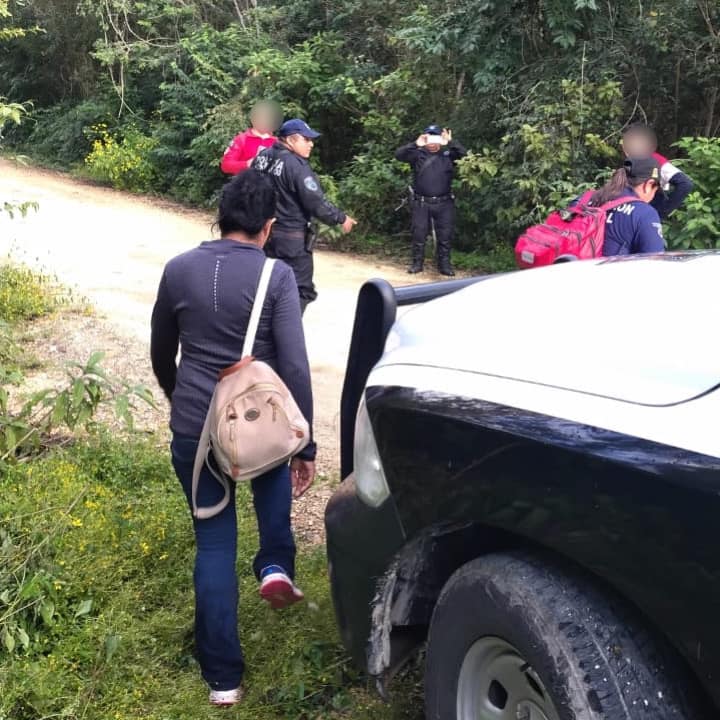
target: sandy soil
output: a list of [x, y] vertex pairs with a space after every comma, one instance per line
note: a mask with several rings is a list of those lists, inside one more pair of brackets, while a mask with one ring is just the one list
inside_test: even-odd
[[[163, 397], [149, 368], [148, 353], [150, 315], [163, 265], [169, 258], [211, 237], [211, 215], [158, 200], [133, 196], [75, 181], [62, 174], [17, 166], [0, 159], [0, 201], [17, 202], [30, 199], [39, 202], [39, 211], [12, 221], [0, 214], [0, 257], [7, 256], [53, 275], [95, 308], [95, 314], [64, 314], [61, 323], [46, 322], [38, 331], [34, 346], [35, 354], [47, 347], [47, 359], [84, 361], [94, 349], [106, 351], [105, 366], [115, 374], [151, 386], [157, 399]], [[306, 310], [304, 321], [313, 379], [316, 411], [315, 432], [319, 447], [318, 470], [321, 475], [336, 481], [338, 468], [339, 401], [358, 289], [366, 279], [380, 276], [397, 285], [430, 280], [430, 275], [408, 277], [401, 266], [322, 250], [315, 255], [315, 279], [320, 298]], [[319, 520], [331, 488], [321, 481], [295, 512]], [[167, 405], [161, 401], [159, 411], [143, 411], [141, 419], [147, 426], [164, 427], [167, 421]]]

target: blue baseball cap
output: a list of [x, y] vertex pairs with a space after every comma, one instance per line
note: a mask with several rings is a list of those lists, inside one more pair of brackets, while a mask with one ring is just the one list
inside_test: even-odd
[[298, 118], [285, 121], [280, 127], [278, 131], [278, 137], [286, 137], [295, 134], [299, 134], [309, 139], [316, 139], [321, 135], [314, 130], [304, 121]]
[[430, 124], [432, 125], [427, 126], [423, 132], [423, 134], [434, 135], [442, 135], [442, 129], [439, 125], [435, 124]]

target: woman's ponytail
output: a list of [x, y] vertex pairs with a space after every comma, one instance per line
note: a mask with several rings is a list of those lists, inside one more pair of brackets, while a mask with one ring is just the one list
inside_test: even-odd
[[630, 181], [626, 168], [622, 167], [615, 171], [608, 182], [595, 192], [591, 197], [590, 202], [593, 206], [598, 207], [621, 196], [629, 185]]

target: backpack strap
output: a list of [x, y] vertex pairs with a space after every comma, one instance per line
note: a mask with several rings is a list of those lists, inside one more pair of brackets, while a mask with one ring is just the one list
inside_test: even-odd
[[583, 207], [587, 205], [595, 192], [594, 190], [590, 189], [581, 195], [577, 200], [574, 207]]
[[[191, 489], [191, 499], [193, 516], [199, 520], [210, 518], [222, 512], [228, 504], [230, 499], [230, 489], [229, 482], [222, 472], [216, 471], [209, 462], [209, 455], [211, 451], [211, 422], [214, 415], [216, 395], [214, 391], [207, 413], [196, 453], [193, 469]], [[275, 260], [266, 258], [262, 268], [243, 346], [241, 358], [245, 358], [251, 355]], [[197, 504], [197, 494], [200, 476], [204, 463], [224, 489], [224, 496], [215, 506], [199, 508]]]
[[[194, 461], [191, 489], [191, 499], [193, 516], [198, 520], [207, 519], [221, 512], [228, 505], [230, 498], [230, 490], [229, 483], [222, 473], [216, 473], [208, 461], [208, 456], [211, 450], [210, 435], [211, 418], [214, 416], [216, 395], [213, 393], [200, 438]], [[206, 463], [209, 470], [222, 486], [224, 490], [224, 497], [215, 506], [199, 508], [197, 504], [197, 495], [200, 475], [203, 467]]]
[[241, 359], [252, 355], [256, 335], [273, 268], [276, 260], [266, 258], [261, 272], [255, 297], [242, 350]]
[[[607, 202], [597, 207], [598, 210], [602, 210], [606, 213], [613, 209], [629, 202], [641, 202], [639, 197], [626, 195]], [[578, 212], [587, 207], [590, 200], [595, 191], [591, 190], [588, 190], [577, 200], [575, 204], [567, 209], [571, 211], [574, 210]]]
[[609, 201], [601, 206], [600, 207], [603, 211], [608, 212], [624, 204], [631, 202], [643, 202], [636, 196], [623, 196], [610, 201]]
[[602, 205], [597, 206], [593, 205], [588, 206], [591, 197], [595, 194], [595, 190], [587, 190], [576, 200], [574, 204], [567, 208], [567, 211], [575, 214], [581, 213], [586, 207], [592, 207], [607, 213], [619, 206], [631, 202], [643, 202], [637, 195], [624, 195], [614, 200], [609, 200]]
[[415, 171], [415, 179], [418, 179], [437, 162], [438, 158], [443, 156], [440, 152], [435, 153], [431, 153], [424, 158], [422, 162], [418, 164], [418, 166]]

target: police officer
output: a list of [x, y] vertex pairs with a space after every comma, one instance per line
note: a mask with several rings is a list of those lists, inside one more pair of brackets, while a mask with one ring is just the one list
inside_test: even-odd
[[308, 126], [302, 119], [291, 119], [282, 124], [278, 132], [278, 140], [273, 146], [260, 152], [253, 162], [253, 167], [262, 172], [268, 173], [275, 183], [277, 194], [276, 220], [270, 238], [265, 247], [266, 254], [270, 257], [281, 259], [292, 267], [298, 286], [302, 312], [317, 296], [313, 280], [313, 267], [312, 246], [314, 242], [314, 231], [310, 223], [314, 217], [327, 225], [340, 225], [345, 233], [349, 233], [356, 221], [329, 202], [325, 197], [318, 179], [308, 162], [315, 140], [320, 134]]
[[395, 152], [396, 159], [410, 164], [414, 173], [411, 191], [412, 245], [411, 262], [407, 273], [423, 272], [425, 244], [432, 222], [437, 238], [437, 268], [442, 275], [451, 276], [455, 274], [450, 261], [451, 244], [455, 222], [455, 207], [451, 187], [456, 162], [466, 154], [465, 147], [453, 140], [451, 131], [433, 124], [427, 127], [415, 142], [403, 146]]
[[630, 201], [608, 211], [605, 222], [605, 233], [602, 256], [653, 253], [659, 253], [665, 250], [661, 221], [657, 210], [652, 204], [661, 186], [662, 180], [662, 170], [660, 162], [653, 156], [645, 157], [626, 158], [623, 167], [616, 170], [608, 182], [593, 194], [590, 200], [591, 204], [597, 207], [621, 197], [627, 197]]

